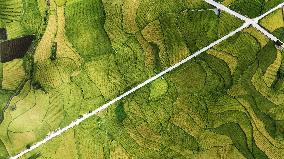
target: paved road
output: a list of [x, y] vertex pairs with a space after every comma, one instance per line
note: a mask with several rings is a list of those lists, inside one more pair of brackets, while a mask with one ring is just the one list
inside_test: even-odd
[[[219, 3], [214, 1], [215, 0], [204, 0], [208, 3], [216, 7], [221, 10], [226, 12], [244, 21], [251, 24], [251, 26], [252, 26], [262, 33], [274, 42], [279, 41], [281, 42], [278, 38], [273, 35], [268, 31], [258, 24], [258, 21], [271, 13], [277, 10], [278, 9], [282, 8], [284, 6], [284, 2], [273, 8], [267, 12], [261, 15], [260, 16], [253, 19], [251, 19], [240, 14]], [[284, 44], [281, 46], [284, 47]]]

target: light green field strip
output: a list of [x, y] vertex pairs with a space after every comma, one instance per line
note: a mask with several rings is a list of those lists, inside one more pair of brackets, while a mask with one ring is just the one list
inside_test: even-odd
[[270, 65], [265, 73], [263, 77], [263, 79], [269, 88], [270, 87], [271, 87], [274, 82], [277, 78], [277, 72], [279, 69], [281, 65], [282, 59], [282, 54], [278, 49], [277, 54], [277, 56], [273, 64]]
[[208, 53], [209, 54], [210, 54], [217, 57], [218, 58], [224, 60], [226, 62], [230, 69], [232, 74], [233, 74], [237, 66], [237, 59], [233, 56], [227, 53], [213, 50], [209, 50]]
[[[52, 13], [49, 15], [48, 22], [45, 33], [44, 34], [35, 51], [34, 60], [36, 63], [39, 62], [45, 62], [45, 60], [49, 59], [50, 55], [51, 57], [51, 52], [52, 44], [54, 43], [52, 43], [55, 37], [57, 29], [57, 18], [56, 14], [51, 11]], [[52, 2], [51, 4], [53, 4]]]
[[3, 64], [3, 74], [2, 85], [2, 89], [11, 90], [16, 90], [24, 80], [26, 76], [25, 70], [23, 64], [23, 60], [16, 59], [14, 60]]
[[25, 30], [20, 23], [21, 22], [11, 22], [13, 23], [9, 23], [6, 25], [7, 33], [7, 38], [11, 40], [12, 39], [13, 39], [17, 38], [26, 34], [26, 31]]
[[272, 32], [279, 28], [284, 27], [283, 16], [283, 9], [281, 9], [283, 8], [279, 9], [269, 15], [260, 21], [260, 23], [261, 25], [266, 27], [266, 29], [267, 29], [271, 32]]

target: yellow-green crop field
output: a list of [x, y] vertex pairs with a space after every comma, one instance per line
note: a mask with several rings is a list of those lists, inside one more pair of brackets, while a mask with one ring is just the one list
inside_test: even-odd
[[[49, 135], [67, 126], [72, 122], [76, 121], [148, 79], [173, 66], [189, 56], [193, 56], [199, 51], [243, 25], [243, 21], [201, 0], [0, 0], [0, 159], [10, 158], [24, 151], [29, 150], [19, 157], [23, 159], [178, 159], [284, 159], [284, 49], [277, 44], [284, 39], [284, 20], [283, 7], [276, 10], [259, 21], [260, 25], [280, 41], [274, 42], [252, 26], [243, 29], [183, 64], [144, 86], [77, 125], [35, 148], [33, 146]], [[250, 18], [256, 18], [284, 1], [281, 0], [215, 0], [231, 9]]]

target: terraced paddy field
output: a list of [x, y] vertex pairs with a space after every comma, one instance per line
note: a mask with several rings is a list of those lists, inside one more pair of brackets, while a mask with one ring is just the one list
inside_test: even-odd
[[[42, 158], [60, 159], [141, 158], [252, 158], [267, 158], [280, 159], [284, 154], [283, 134], [284, 134], [283, 56], [282, 48], [246, 22], [201, 0], [56, 0], [22, 0], [0, 0], [0, 8], [6, 8], [0, 11], [0, 37], [0, 55], [10, 57], [0, 63], [0, 158], [25, 158], [29, 159]], [[282, 29], [283, 13], [278, 10], [260, 20], [260, 24], [279, 39], [278, 43], [282, 41], [283, 35], [274, 30]], [[225, 1], [219, 2], [242, 14], [254, 3], [244, 6], [242, 1]], [[261, 2], [261, 11], [254, 11], [253, 16], [259, 16], [282, 2], [271, 0]], [[23, 39], [30, 36], [34, 37], [33, 41], [20, 47], [11, 43], [14, 39]], [[150, 82], [123, 98], [119, 96], [131, 90], [150, 78]], [[100, 107], [116, 98], [120, 98], [103, 111]], [[41, 141], [63, 130], [67, 130], [46, 142]], [[75, 123], [82, 119], [85, 121], [69, 129], [70, 123]], [[22, 56], [11, 56], [13, 49]], [[95, 109], [102, 110], [88, 117]], [[34, 146], [41, 143], [39, 147]]]
[[[23, 157], [38, 156], [45, 158], [59, 158], [63, 153], [71, 158], [282, 158], [284, 144], [280, 141], [283, 137], [281, 104], [283, 104], [283, 98], [282, 87], [276, 83], [281, 83], [281, 78], [277, 78], [277, 70], [281, 71], [281, 60], [282, 52], [278, 51], [274, 45], [252, 28], [248, 28], [184, 65], [141, 89], [123, 100], [73, 129]], [[268, 49], [271, 57], [267, 58]]]

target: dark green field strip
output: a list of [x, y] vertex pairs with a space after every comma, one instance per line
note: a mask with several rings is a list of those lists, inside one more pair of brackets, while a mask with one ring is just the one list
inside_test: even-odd
[[[27, 154], [23, 159], [37, 154], [41, 158], [59, 158], [64, 154], [71, 158], [174, 158], [282, 158], [284, 145], [281, 141], [283, 137], [283, 116], [281, 116], [283, 100], [277, 97], [283, 96], [283, 81], [282, 74], [283, 64], [278, 58], [284, 54], [276, 49], [272, 42], [262, 40], [266, 38], [254, 29], [249, 28], [218, 45], [204, 54], [185, 64], [172, 72], [142, 88], [118, 103], [58, 137]], [[269, 84], [272, 79], [272, 85]]]
[[219, 0], [219, 1], [231, 9], [241, 14], [251, 18], [254, 18], [266, 12], [275, 7], [281, 3], [283, 3], [283, 1], [281, 0], [268, 0], [270, 1], [262, 0], [231, 0], [233, 1], [225, 0]]

